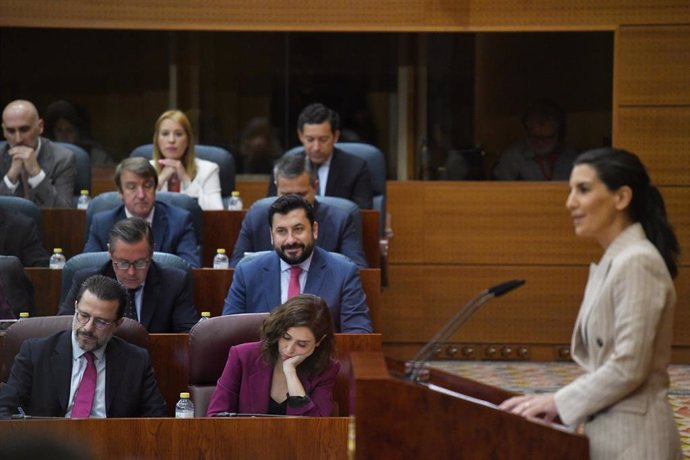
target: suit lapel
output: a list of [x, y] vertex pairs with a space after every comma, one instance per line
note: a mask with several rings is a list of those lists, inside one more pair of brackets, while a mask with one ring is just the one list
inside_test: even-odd
[[321, 248], [315, 247], [313, 252], [312, 259], [307, 276], [307, 280], [305, 284], [304, 292], [318, 295], [322, 290], [322, 286], [324, 282], [327, 268], [326, 260], [322, 255]]
[[249, 406], [252, 413], [268, 413], [270, 393], [270, 387], [272, 383], [272, 368], [263, 361], [261, 354], [259, 354], [254, 363], [255, 370], [249, 375], [248, 379], [250, 391], [250, 399]]
[[264, 301], [265, 310], [256, 310], [259, 311], [263, 311], [270, 312], [272, 309], [281, 304], [280, 261], [279, 256], [273, 251], [267, 262], [262, 268], [261, 281], [262, 281], [261, 286], [257, 286], [262, 292], [262, 297]]
[[338, 149], [334, 148], [330, 164], [329, 169], [325, 192], [325, 196], [337, 196], [334, 189], [338, 183], [338, 177], [341, 169], [340, 160], [340, 155]]
[[67, 411], [71, 382], [72, 360], [71, 329], [63, 333], [51, 355], [50, 363], [51, 369], [51, 373], [56, 389], [55, 393], [58, 397], [61, 410], [64, 415]]
[[158, 268], [155, 262], [151, 262], [145, 283], [143, 294], [140, 318], [140, 322], [148, 331], [153, 317], [156, 310], [156, 299], [160, 290], [160, 278]]
[[112, 336], [106, 347], [105, 358], [106, 356], [106, 375], [105, 398], [105, 405], [106, 417], [109, 417], [111, 412], [110, 409], [112, 403], [115, 395], [118, 394], [118, 389], [122, 382], [122, 378], [126, 374], [121, 367], [124, 361], [123, 357], [121, 356], [122, 350], [117, 344], [117, 338]]
[[166, 241], [169, 224], [167, 217], [167, 213], [165, 212], [162, 203], [156, 202], [154, 216], [152, 224], [152, 228], [154, 237], [154, 251], [161, 251], [161, 247], [163, 247], [163, 243]]

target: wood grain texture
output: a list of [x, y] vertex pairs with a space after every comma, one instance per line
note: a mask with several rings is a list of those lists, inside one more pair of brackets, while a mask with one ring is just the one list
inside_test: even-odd
[[109, 28], [167, 30], [270, 30], [341, 31], [446, 31], [488, 28], [503, 30], [590, 28], [609, 28], [621, 24], [681, 24], [690, 22], [690, 12], [683, 1], [665, 0], [652, 3], [644, 0], [605, 0], [599, 1], [539, 0], [528, 2], [516, 2], [509, 0], [490, 0], [481, 2], [446, 0], [318, 0], [310, 3], [308, 8], [297, 0], [211, 0], [175, 1], [153, 0], [146, 1], [124, 0], [114, 3], [93, 2], [82, 0], [65, 0], [58, 2], [47, 0], [5, 0], [0, 8], [0, 26], [27, 27]]
[[[667, 26], [649, 27], [621, 27], [617, 39], [617, 76], [616, 81], [618, 104], [622, 106], [631, 105], [669, 105], [673, 106], [690, 104], [690, 26]], [[675, 21], [666, 21], [667, 25]]]
[[244, 459], [284, 459], [287, 451], [296, 458], [313, 459], [322, 458], [347, 459], [348, 417], [299, 417], [293, 418], [281, 417], [225, 419], [204, 418], [182, 419], [167, 418], [119, 419], [68, 419], [21, 421], [0, 421], [0, 429], [4, 435], [22, 439], [42, 439], [49, 433], [88, 458], [121, 460], [128, 459], [152, 460], [159, 459], [219, 459], [223, 458]]

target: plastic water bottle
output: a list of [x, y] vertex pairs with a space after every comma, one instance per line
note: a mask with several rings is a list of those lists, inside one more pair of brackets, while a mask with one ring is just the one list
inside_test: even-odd
[[193, 403], [190, 398], [190, 394], [187, 392], [181, 392], [180, 395], [180, 400], [176, 403], [175, 418], [194, 418], [194, 407]]
[[50, 258], [49, 263], [49, 269], [63, 269], [66, 260], [62, 252], [62, 248], [55, 248], [53, 253]]
[[207, 311], [203, 311], [205, 312], [201, 312], [201, 317], [198, 323], [200, 323], [207, 320], [211, 318], [211, 313]]
[[80, 197], [78, 198], [77, 205], [77, 209], [86, 210], [91, 202], [91, 198], [88, 190], [81, 190], [80, 193]]
[[243, 208], [243, 203], [239, 191], [233, 191], [230, 198], [228, 206], [228, 210], [242, 210]]
[[213, 269], [229, 269], [229, 259], [224, 248], [217, 249], [217, 253], [214, 257], [213, 262]]

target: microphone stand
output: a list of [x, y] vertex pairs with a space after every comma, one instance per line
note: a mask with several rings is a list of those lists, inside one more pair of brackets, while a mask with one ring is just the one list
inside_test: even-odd
[[463, 324], [477, 311], [479, 307], [491, 299], [502, 295], [524, 284], [526, 280], [516, 279], [488, 288], [481, 292], [463, 306], [434, 336], [415, 356], [412, 361], [409, 361], [406, 365], [406, 377], [409, 381], [418, 382], [422, 380], [421, 375], [425, 369], [426, 364], [434, 352], [438, 344], [445, 342]]

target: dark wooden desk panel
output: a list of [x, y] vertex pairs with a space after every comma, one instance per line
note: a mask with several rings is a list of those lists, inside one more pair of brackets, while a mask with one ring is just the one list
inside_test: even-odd
[[50, 252], [57, 247], [61, 247], [66, 258], [69, 258], [82, 252], [84, 247], [86, 232], [86, 212], [83, 210], [63, 208], [57, 208], [53, 209], [45, 208], [41, 208], [42, 220], [42, 239], [45, 248]]
[[60, 296], [62, 270], [54, 270], [42, 267], [27, 267], [25, 270], [34, 287], [35, 295], [35, 316], [49, 316], [56, 315]]
[[0, 430], [3, 436], [32, 438], [38, 440], [49, 434], [82, 452], [85, 448], [90, 458], [119, 460], [126, 459], [150, 460], [167, 459], [279, 459], [291, 458], [308, 459], [348, 459], [347, 448], [349, 419], [345, 417], [274, 417], [248, 418], [221, 419], [207, 418], [179, 419], [169, 418], [115, 419], [65, 419], [0, 421]]
[[[202, 268], [193, 270], [194, 276], [195, 304], [199, 312], [208, 311], [214, 316], [218, 316], [222, 314], [224, 302], [231, 284], [234, 269], [216, 269]], [[367, 297], [367, 303], [370, 309], [370, 314], [374, 327], [374, 331], [378, 331], [380, 326], [381, 278], [380, 269], [369, 269], [359, 269], [363, 288]]]

